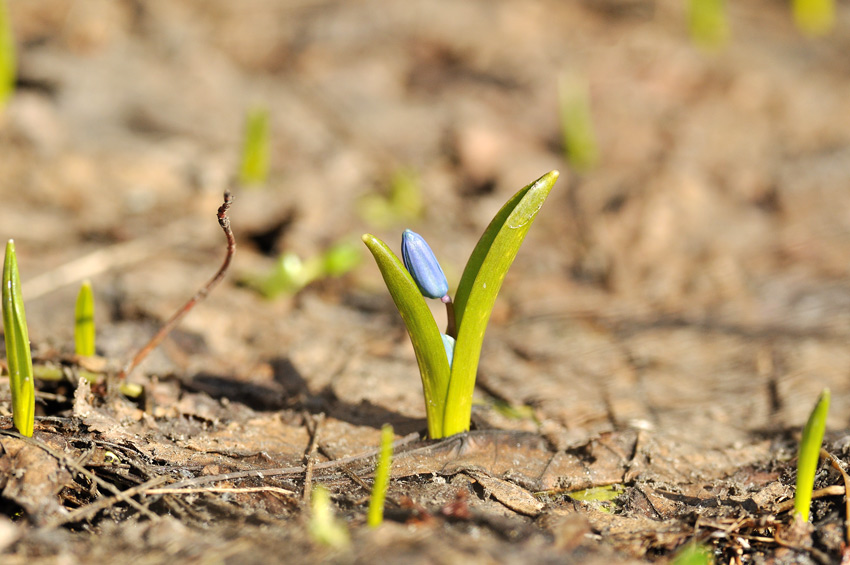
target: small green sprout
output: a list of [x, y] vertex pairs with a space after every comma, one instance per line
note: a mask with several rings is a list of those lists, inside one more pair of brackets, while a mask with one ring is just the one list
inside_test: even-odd
[[694, 542], [690, 542], [678, 551], [672, 561], [672, 565], [713, 565], [715, 561], [710, 548]]
[[82, 283], [76, 302], [75, 309], [75, 351], [76, 355], [83, 357], [95, 356], [95, 334], [94, 311], [94, 301], [91, 283], [87, 280]]
[[344, 523], [340, 522], [334, 515], [329, 492], [322, 485], [316, 485], [311, 494], [311, 515], [308, 528], [311, 538], [316, 542], [337, 549], [344, 549], [350, 542], [349, 533]]
[[269, 115], [268, 110], [263, 107], [255, 107], [247, 112], [242, 150], [242, 158], [240, 172], [240, 181], [243, 186], [258, 186], [267, 183], [270, 153], [270, 138]]
[[835, 0], [793, 0], [792, 8], [794, 20], [799, 30], [805, 34], [814, 37], [826, 35], [834, 29], [836, 15]]
[[725, 0], [689, 0], [688, 14], [690, 33], [693, 42], [704, 49], [711, 50], [721, 48], [728, 40], [729, 28], [726, 13]]
[[588, 87], [585, 81], [575, 76], [563, 75], [560, 80], [558, 86], [560, 118], [566, 160], [576, 171], [585, 172], [592, 169], [597, 164], [599, 157], [589, 100]]
[[376, 528], [382, 523], [387, 490], [389, 482], [391, 462], [393, 453], [392, 444], [394, 437], [393, 427], [389, 425], [382, 426], [381, 441], [381, 448], [376, 467], [375, 475], [370, 502], [367, 522], [370, 528]]
[[13, 424], [21, 434], [29, 437], [33, 436], [34, 418], [34, 386], [33, 367], [20, 280], [13, 240], [8, 240], [6, 247], [3, 270], [2, 307], [7, 361], [12, 399]]
[[[466, 265], [453, 301], [447, 294], [440, 299], [447, 305], [449, 324], [446, 334], [454, 339], [451, 363], [448, 356], [448, 348], [424, 299], [419, 285], [439, 282], [432, 264], [424, 252], [415, 256], [410, 272], [384, 242], [370, 234], [365, 234], [362, 239], [374, 257], [392, 298], [407, 328], [417, 360], [424, 392], [429, 437], [436, 439], [467, 431], [470, 427], [472, 398], [483, 338], [495, 300], [508, 269], [512, 263], [529, 228], [559, 176], [558, 171], [552, 171], [526, 186], [511, 198], [496, 215], [478, 242]], [[440, 294], [435, 286], [429, 290], [430, 294]]]
[[319, 279], [339, 277], [349, 272], [359, 264], [362, 258], [361, 249], [351, 242], [346, 241], [335, 244], [322, 253], [305, 261], [300, 258], [296, 253], [286, 252], [279, 257], [274, 267], [267, 273], [244, 276], [241, 283], [257, 291], [266, 298], [273, 299], [282, 294], [292, 294], [298, 292], [307, 285]]
[[367, 194], [358, 201], [358, 211], [361, 218], [370, 225], [386, 228], [395, 224], [418, 220], [423, 214], [424, 206], [421, 188], [416, 173], [408, 169], [400, 169], [393, 174], [389, 183], [389, 192], [387, 196], [379, 194]]
[[819, 460], [821, 448], [825, 430], [830, 401], [830, 389], [824, 389], [820, 395], [816, 404], [803, 430], [798, 454], [796, 488], [794, 503], [794, 512], [804, 522], [808, 522], [814, 482]]
[[15, 84], [16, 74], [16, 56], [14, 40], [11, 28], [11, 22], [8, 12], [7, 5], [5, 0], [0, 0], [0, 110], [4, 107], [6, 103], [13, 93]]

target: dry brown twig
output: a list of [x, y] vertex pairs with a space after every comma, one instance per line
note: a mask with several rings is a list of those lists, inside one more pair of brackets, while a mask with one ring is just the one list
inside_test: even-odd
[[136, 354], [124, 367], [118, 375], [119, 380], [124, 380], [161, 342], [174, 328], [179, 322], [198, 302], [202, 301], [223, 278], [230, 265], [236, 246], [227, 213], [232, 203], [233, 198], [229, 190], [224, 195], [224, 202], [219, 208], [217, 214], [219, 223], [227, 239], [227, 252], [224, 260], [217, 273], [186, 302], [160, 329]]

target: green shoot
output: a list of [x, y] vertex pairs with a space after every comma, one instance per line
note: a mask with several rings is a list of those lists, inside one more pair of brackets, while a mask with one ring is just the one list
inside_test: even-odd
[[687, 544], [681, 549], [676, 554], [672, 561], [672, 565], [713, 565], [715, 561], [710, 549], [697, 543], [692, 542]]
[[596, 487], [570, 492], [569, 497], [575, 500], [585, 502], [609, 502], [617, 499], [626, 490], [623, 484], [615, 484]]
[[374, 481], [371, 495], [367, 521], [370, 528], [376, 528], [382, 523], [387, 489], [389, 481], [393, 450], [392, 445], [394, 434], [392, 426], [388, 425], [382, 426], [381, 443], [381, 450], [377, 462]]
[[358, 201], [358, 212], [362, 219], [370, 225], [386, 228], [395, 224], [418, 220], [422, 216], [424, 209], [422, 193], [418, 177], [414, 171], [407, 169], [400, 169], [393, 174], [390, 180], [389, 193], [386, 197], [379, 194], [367, 194]]
[[2, 305], [6, 352], [12, 398], [13, 424], [21, 434], [31, 437], [33, 433], [34, 421], [34, 396], [33, 367], [20, 280], [13, 239], [7, 242], [3, 271]]
[[75, 352], [77, 356], [87, 357], [95, 355], [95, 334], [94, 311], [94, 301], [92, 287], [90, 281], [84, 281], [81, 286], [76, 302], [75, 311]]
[[717, 49], [723, 46], [729, 38], [729, 28], [726, 13], [725, 0], [689, 0], [689, 11], [688, 15], [691, 39], [699, 46], [708, 50]]
[[345, 525], [335, 518], [329, 493], [322, 485], [316, 485], [311, 494], [311, 515], [308, 528], [311, 538], [317, 543], [337, 549], [342, 549], [348, 546], [350, 540], [348, 531]]
[[803, 430], [798, 456], [796, 488], [794, 503], [794, 513], [800, 517], [803, 522], [808, 522], [815, 476], [818, 465], [830, 401], [830, 389], [824, 389], [820, 395], [816, 404]]
[[241, 283], [257, 291], [268, 299], [273, 299], [282, 294], [294, 294], [309, 284], [319, 279], [340, 277], [354, 269], [362, 259], [360, 248], [350, 242], [341, 242], [334, 245], [319, 255], [304, 261], [296, 254], [292, 252], [285, 253], [279, 257], [274, 267], [268, 273], [248, 275], [242, 278]]
[[454, 328], [446, 332], [455, 337], [453, 360], [450, 366], [442, 336], [414, 277], [384, 242], [370, 234], [365, 234], [362, 239], [373, 255], [395, 304], [400, 313], [413, 345], [422, 380], [430, 438], [435, 439], [467, 431], [470, 425], [472, 398], [483, 338], [497, 294], [527, 232], [558, 177], [558, 171], [552, 171], [522, 189], [507, 202], [490, 223], [470, 256], [457, 289], [453, 305], [447, 294], [444, 300], [455, 318]]
[[805, 34], [813, 37], [826, 35], [834, 29], [836, 15], [835, 0], [793, 0], [793, 4], [792, 8], [794, 20], [799, 30]]
[[0, 110], [4, 107], [6, 103], [13, 93], [15, 84], [16, 74], [16, 56], [14, 40], [11, 28], [11, 22], [8, 12], [7, 5], [5, 0], [0, 0]]
[[578, 78], [564, 75], [559, 82], [559, 101], [560, 119], [566, 160], [576, 171], [585, 172], [591, 170], [597, 163], [599, 159], [598, 150], [589, 101], [588, 87], [585, 81]]
[[270, 138], [269, 113], [265, 107], [255, 107], [248, 112], [246, 116], [245, 130], [242, 151], [242, 158], [240, 172], [240, 181], [243, 186], [258, 186], [266, 183], [268, 176], [270, 152]]

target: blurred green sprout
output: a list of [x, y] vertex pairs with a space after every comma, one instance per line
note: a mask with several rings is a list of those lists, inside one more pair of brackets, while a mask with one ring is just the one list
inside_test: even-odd
[[310, 535], [314, 542], [336, 549], [343, 549], [349, 545], [350, 541], [349, 533], [344, 523], [338, 520], [334, 514], [329, 491], [321, 485], [316, 485], [313, 489], [311, 495], [311, 515], [308, 528]]
[[831, 32], [835, 25], [836, 13], [835, 0], [793, 0], [792, 10], [795, 23], [800, 31], [807, 35], [814, 37], [826, 35]]
[[82, 357], [90, 357], [95, 355], [95, 333], [94, 310], [94, 300], [92, 288], [90, 281], [84, 281], [78, 294], [75, 306], [75, 322], [74, 326], [75, 346], [75, 354]]
[[418, 176], [412, 169], [399, 169], [391, 176], [387, 195], [371, 194], [364, 195], [357, 203], [358, 214], [367, 224], [380, 228], [386, 228], [396, 225], [418, 220], [422, 217], [424, 210], [422, 192]]
[[16, 56], [14, 40], [11, 28], [11, 22], [8, 11], [6, 0], [0, 0], [0, 110], [4, 107], [6, 103], [13, 93], [16, 79]]
[[255, 290], [268, 299], [273, 299], [283, 294], [292, 294], [296, 293], [312, 282], [320, 279], [340, 277], [354, 269], [362, 259], [360, 248], [352, 242], [341, 242], [332, 246], [324, 252], [305, 261], [293, 252], [288, 252], [281, 255], [274, 266], [266, 273], [243, 276], [241, 283]]
[[[511, 198], [495, 216], [475, 247], [467, 263], [453, 300], [448, 294], [442, 272], [429, 255], [431, 251], [418, 234], [404, 232], [402, 253], [406, 261], [401, 261], [383, 241], [370, 234], [364, 234], [363, 240], [375, 259], [386, 285], [408, 331], [416, 356], [422, 382], [430, 438], [437, 439], [466, 431], [470, 428], [472, 398], [483, 338], [497, 294], [527, 232], [559, 176], [558, 171], [552, 171], [523, 188]], [[447, 308], [448, 326], [445, 334], [441, 333], [423, 296], [438, 296], [446, 288], [446, 294], [440, 298]]]
[[390, 475], [390, 470], [393, 452], [392, 444], [394, 437], [393, 427], [385, 424], [382, 428], [380, 452], [376, 466], [375, 477], [372, 489], [368, 513], [367, 522], [370, 528], [376, 528], [383, 522], [384, 508]]
[[689, 0], [688, 15], [690, 34], [694, 43], [705, 49], [711, 50], [720, 48], [727, 42], [729, 34], [729, 27], [726, 12], [726, 0]]
[[23, 299], [21, 293], [21, 285], [13, 240], [9, 240], [6, 245], [2, 285], [2, 308], [7, 364], [9, 374], [12, 399], [13, 422], [15, 427], [22, 435], [30, 437], [33, 435], [34, 422], [34, 380], [32, 359]]
[[796, 487], [794, 502], [794, 513], [804, 522], [808, 522], [816, 472], [817, 471], [830, 401], [830, 389], [824, 389], [811, 413], [807, 422], [803, 429], [798, 455]]
[[710, 548], [694, 542], [690, 542], [680, 549], [676, 554], [672, 561], [672, 565], [713, 565], [715, 560]]
[[268, 177], [270, 153], [270, 138], [269, 111], [264, 107], [254, 107], [246, 113], [239, 180], [243, 186], [257, 186], [264, 185], [267, 181]]
[[590, 106], [587, 82], [577, 76], [561, 75], [558, 86], [560, 123], [562, 132], [565, 158], [572, 168], [580, 172], [586, 172], [595, 167], [599, 159], [599, 155]]

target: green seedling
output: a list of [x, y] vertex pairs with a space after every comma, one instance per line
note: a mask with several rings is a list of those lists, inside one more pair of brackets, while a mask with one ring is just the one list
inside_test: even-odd
[[607, 485], [570, 492], [569, 495], [572, 499], [583, 502], [609, 502], [618, 498], [625, 490], [624, 484], [615, 484], [613, 485]]
[[392, 426], [388, 425], [382, 426], [381, 443], [381, 448], [376, 467], [375, 476], [370, 499], [367, 522], [370, 528], [377, 528], [383, 521], [384, 508], [389, 481], [393, 450], [392, 445], [394, 434]]
[[792, 10], [795, 23], [800, 31], [807, 35], [814, 37], [825, 35], [832, 31], [835, 25], [836, 12], [835, 5], [835, 0], [793, 0]]
[[359, 264], [362, 258], [360, 249], [355, 244], [348, 242], [342, 242], [332, 246], [323, 253], [304, 262], [296, 253], [288, 252], [281, 255], [273, 268], [267, 273], [260, 275], [250, 275], [243, 278], [241, 282], [247, 286], [254, 289], [267, 298], [272, 299], [282, 294], [292, 294], [298, 292], [307, 285], [319, 279], [339, 277], [349, 272]]
[[564, 75], [559, 82], [559, 109], [565, 157], [570, 166], [577, 171], [584, 172], [591, 170], [597, 164], [599, 157], [589, 100], [588, 87], [585, 81], [577, 77]]
[[821, 448], [825, 430], [830, 400], [830, 389], [824, 389], [820, 395], [816, 404], [803, 430], [798, 455], [796, 487], [794, 502], [794, 513], [804, 522], [808, 523], [815, 477], [819, 461]]
[[29, 437], [33, 436], [34, 418], [34, 383], [32, 359], [23, 299], [21, 293], [21, 286], [13, 239], [9, 240], [6, 246], [2, 285], [2, 307], [7, 361], [12, 399], [13, 422], [16, 429], [22, 434]]
[[76, 302], [75, 309], [75, 323], [74, 327], [75, 343], [75, 351], [76, 355], [83, 357], [95, 356], [95, 334], [94, 311], [94, 300], [92, 288], [90, 281], [84, 281], [81, 286]]
[[713, 565], [715, 561], [711, 551], [709, 548], [697, 543], [692, 542], [685, 545], [682, 549], [678, 551], [672, 561], [672, 565]]
[[[472, 398], [483, 338], [497, 294], [527, 232], [560, 174], [553, 170], [526, 186], [511, 198], [495, 216], [475, 247], [466, 265], [453, 301], [448, 294], [448, 285], [431, 250], [420, 236], [408, 230], [404, 233], [402, 246], [403, 264], [384, 242], [370, 234], [365, 234], [362, 239], [374, 257], [389, 291], [407, 329], [415, 352], [422, 382], [430, 437], [436, 439], [467, 431], [470, 427]], [[440, 332], [423, 296], [438, 297], [447, 306], [448, 328], [444, 335]]]
[[689, 0], [688, 15], [690, 34], [694, 43], [707, 50], [713, 50], [722, 47], [728, 39], [729, 33], [729, 27], [726, 12], [725, 0]]
[[263, 107], [255, 107], [247, 112], [245, 126], [239, 179], [243, 186], [258, 186], [263, 185], [267, 182], [269, 166], [270, 150], [270, 137], [269, 114], [267, 109]]
[[418, 220], [422, 217], [424, 210], [423, 196], [418, 177], [414, 171], [407, 169], [400, 169], [391, 176], [388, 196], [377, 194], [367, 194], [358, 201], [358, 211], [361, 218], [370, 225], [385, 228], [401, 223], [405, 223]]
[[16, 57], [14, 40], [11, 28], [11, 22], [8, 12], [7, 5], [5, 0], [0, 0], [0, 110], [4, 107], [6, 103], [13, 93], [15, 84], [16, 74]]
[[350, 541], [349, 533], [344, 523], [335, 518], [329, 492], [322, 485], [316, 485], [311, 494], [311, 515], [308, 528], [311, 537], [316, 543], [337, 549], [343, 549], [349, 545]]

